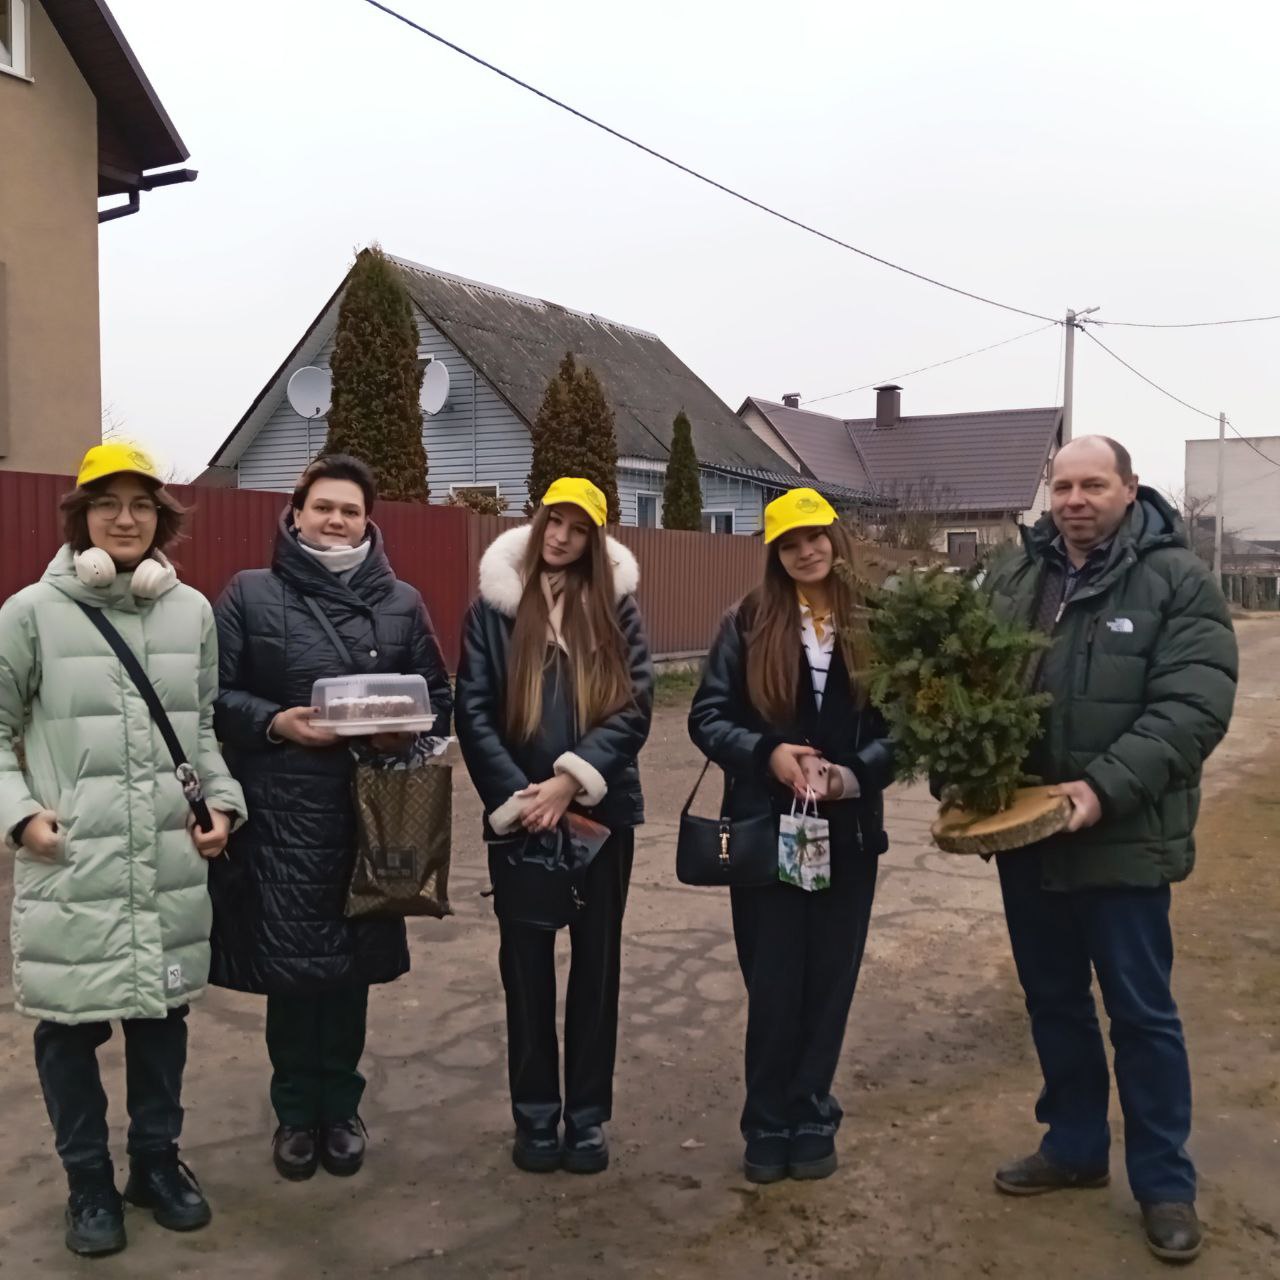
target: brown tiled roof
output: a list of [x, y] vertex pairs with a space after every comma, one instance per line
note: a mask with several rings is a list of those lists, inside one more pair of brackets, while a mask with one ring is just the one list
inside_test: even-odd
[[839, 482], [863, 488], [868, 481], [886, 495], [928, 481], [944, 499], [946, 509], [973, 511], [1023, 511], [1033, 504], [1061, 419], [1061, 409], [1056, 407], [902, 417], [891, 427], [876, 429], [874, 418], [846, 420], [753, 398], [748, 402], [764, 415], [811, 472]]

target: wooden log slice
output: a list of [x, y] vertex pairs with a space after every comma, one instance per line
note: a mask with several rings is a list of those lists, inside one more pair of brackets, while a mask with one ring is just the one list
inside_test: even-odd
[[931, 831], [935, 844], [944, 852], [969, 855], [983, 855], [1020, 849], [1064, 830], [1072, 808], [1066, 797], [1050, 795], [1051, 787], [1039, 786], [1018, 789], [1011, 807], [994, 815], [976, 816], [961, 808], [952, 808], [939, 815], [932, 825]]

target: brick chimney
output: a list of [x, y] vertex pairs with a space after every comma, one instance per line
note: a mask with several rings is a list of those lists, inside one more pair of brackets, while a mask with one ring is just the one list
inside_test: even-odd
[[800, 405], [800, 393], [784, 393], [782, 397], [783, 406], [792, 409], [799, 409]]
[[876, 430], [893, 428], [899, 423], [901, 416], [901, 387], [894, 384], [888, 384], [876, 388], [876, 407], [875, 426]]

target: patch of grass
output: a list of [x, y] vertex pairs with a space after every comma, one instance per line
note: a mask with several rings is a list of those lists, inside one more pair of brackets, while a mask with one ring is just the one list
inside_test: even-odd
[[688, 706], [698, 686], [701, 673], [697, 670], [677, 670], [659, 673], [655, 682], [655, 705], [659, 707]]

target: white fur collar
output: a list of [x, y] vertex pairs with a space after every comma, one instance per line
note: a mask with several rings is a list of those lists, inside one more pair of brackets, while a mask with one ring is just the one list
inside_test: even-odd
[[[481, 557], [479, 568], [479, 590], [481, 599], [508, 617], [515, 617], [523, 592], [521, 569], [530, 534], [531, 525], [523, 525], [504, 532], [490, 544]], [[622, 544], [609, 535], [606, 540], [613, 571], [615, 596], [618, 601], [636, 591], [639, 581], [639, 567], [634, 555]]]

